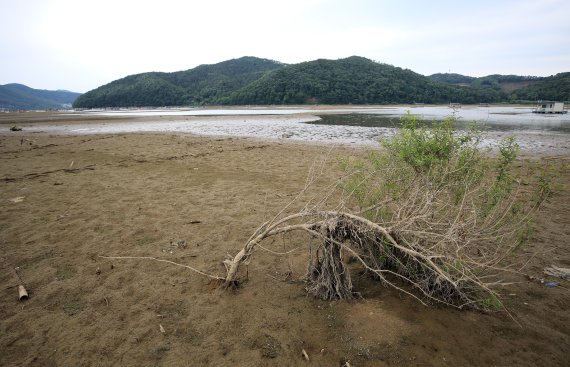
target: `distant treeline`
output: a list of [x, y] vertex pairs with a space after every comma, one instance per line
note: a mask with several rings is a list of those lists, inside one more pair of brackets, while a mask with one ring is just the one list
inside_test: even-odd
[[55, 90], [57, 91], [35, 89], [21, 84], [11, 83], [13, 84], [0, 85], [0, 109], [11, 110], [55, 109], [71, 108], [72, 104], [81, 93], [77, 93], [63, 90]]
[[245, 57], [226, 61], [212, 65], [202, 65], [190, 70], [170, 73], [153, 72], [133, 75], [117, 80], [81, 95], [72, 106], [79, 108], [220, 105], [319, 104], [447, 103], [452, 102], [465, 103], [531, 101], [538, 99], [568, 100], [569, 72], [546, 78], [509, 75], [491, 75], [480, 79], [456, 74], [437, 74], [427, 77], [406, 69], [376, 62], [355, 56], [338, 60], [319, 60], [288, 65], [276, 61], [251, 57]]
[[508, 75], [500, 75], [496, 74], [478, 78], [453, 73], [435, 74], [428, 76], [433, 80], [453, 85], [468, 86], [474, 88], [492, 89], [503, 93], [501, 101], [513, 102], [520, 101], [552, 100], [565, 101], [570, 100], [570, 73], [566, 72], [547, 77]]

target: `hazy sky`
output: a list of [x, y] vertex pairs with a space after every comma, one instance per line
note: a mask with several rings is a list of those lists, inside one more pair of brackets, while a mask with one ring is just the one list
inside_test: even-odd
[[322, 58], [335, 59], [356, 55], [409, 69], [424, 75], [440, 72], [452, 72], [475, 76], [482, 76], [495, 73], [545, 76], [570, 70], [570, 0], [419, 1], [347, 0], [198, 0], [0, 0], [0, 84], [15, 82], [42, 89], [63, 89], [84, 92], [130, 74], [152, 71], [176, 71], [244, 56], [254, 56], [294, 63]]

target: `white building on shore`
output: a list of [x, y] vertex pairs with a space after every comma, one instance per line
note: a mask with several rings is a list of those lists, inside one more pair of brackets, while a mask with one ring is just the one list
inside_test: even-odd
[[535, 113], [548, 114], [562, 114], [567, 113], [567, 112], [564, 107], [564, 102], [548, 101], [539, 101], [537, 105], [537, 106], [533, 112]]

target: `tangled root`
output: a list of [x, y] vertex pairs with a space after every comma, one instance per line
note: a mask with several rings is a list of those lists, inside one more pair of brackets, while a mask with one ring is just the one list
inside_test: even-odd
[[353, 298], [353, 287], [349, 271], [343, 261], [342, 250], [341, 246], [328, 238], [323, 241], [323, 245], [318, 249], [315, 257], [309, 260], [308, 268], [305, 280], [309, 285], [305, 288], [308, 292], [316, 297], [324, 300], [347, 299]]

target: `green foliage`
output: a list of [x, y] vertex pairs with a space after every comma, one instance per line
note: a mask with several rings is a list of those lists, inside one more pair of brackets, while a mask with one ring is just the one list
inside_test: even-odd
[[60, 90], [54, 91], [34, 89], [21, 84], [8, 84], [4, 85], [0, 85], [0, 108], [15, 110], [21, 109], [25, 110], [36, 109], [54, 109], [69, 108], [71, 105], [80, 94], [72, 92]]
[[500, 141], [498, 148], [499, 152], [495, 169], [495, 179], [488, 192], [487, 210], [491, 210], [496, 205], [503, 199], [509, 195], [512, 191], [516, 177], [512, 174], [513, 164], [520, 150], [519, 146], [516, 142], [514, 137], [506, 137]]
[[495, 75], [484, 76], [486, 77], [475, 78], [471, 83], [472, 87], [488, 88], [493, 89], [498, 91], [502, 90], [513, 89], [519, 89], [524, 87], [534, 82], [539, 81], [543, 79], [542, 77], [528, 76], [508, 75], [501, 75], [493, 74]]
[[493, 309], [498, 310], [503, 308], [503, 305], [496, 293], [492, 292], [489, 296], [485, 298], [480, 301], [480, 307], [483, 309], [488, 309], [486, 310]]
[[117, 80], [81, 95], [75, 102], [73, 106], [79, 108], [123, 107], [166, 106], [221, 104], [233, 92], [256, 80], [269, 71], [283, 67], [283, 64], [275, 61], [250, 57], [225, 61], [214, 65], [202, 65], [190, 70], [170, 73], [153, 72], [133, 75]]
[[509, 99], [512, 101], [526, 100], [527, 101], [548, 100], [561, 101], [568, 101], [570, 98], [570, 72], [564, 72], [566, 73], [561, 73], [545, 78], [540, 79], [540, 81], [529, 85], [523, 88], [515, 90], [509, 95]]
[[[414, 172], [405, 166], [393, 164], [391, 157], [376, 150], [369, 150], [364, 159], [341, 159], [341, 166], [345, 171], [350, 172], [350, 176], [344, 182], [344, 191], [362, 208], [368, 207], [384, 200], [396, 200], [400, 198], [402, 193], [402, 183], [407, 182], [413, 179]], [[382, 208], [381, 208], [379, 212], [373, 213], [378, 216], [386, 214]], [[363, 215], [369, 219], [374, 219], [367, 212]]]
[[437, 73], [429, 76], [429, 78], [435, 81], [451, 84], [461, 84], [468, 85], [473, 82], [476, 78], [459, 74], [453, 73]]
[[[546, 164], [540, 166], [536, 169], [535, 178], [536, 183], [535, 189], [533, 193], [533, 200], [538, 204], [552, 197], [558, 192], [562, 190], [562, 186], [556, 182], [557, 171], [556, 167]], [[561, 169], [567, 169], [566, 167]]]
[[472, 149], [472, 145], [467, 145], [470, 141], [471, 137], [464, 139], [457, 139], [454, 135], [454, 130], [455, 118], [451, 116], [440, 122], [434, 122], [430, 125], [423, 123], [415, 116], [409, 113], [401, 118], [401, 129], [400, 133], [392, 138], [386, 139], [382, 141], [382, 145], [394, 156], [404, 161], [412, 167], [418, 172], [424, 173], [443, 163], [449, 163], [452, 155], [457, 149]]
[[460, 133], [455, 130], [456, 117], [452, 115], [442, 121], [427, 122], [421, 120], [416, 116], [408, 113], [401, 118], [401, 129], [395, 136], [381, 140], [381, 144], [385, 151], [370, 150], [364, 160], [342, 161], [344, 169], [351, 172], [351, 177], [345, 181], [345, 190], [362, 207], [366, 207], [385, 199], [398, 200], [406, 188], [420, 175], [434, 185], [444, 184], [454, 188], [450, 192], [453, 201], [458, 203], [462, 198], [467, 184], [476, 185], [488, 169], [486, 162], [482, 158], [482, 154], [486, 151], [478, 147], [483, 133], [475, 123], [467, 131]]
[[[419, 253], [427, 254], [433, 263], [426, 264], [413, 260], [395, 248], [376, 247], [373, 251], [377, 266], [410, 280], [426, 294], [436, 294], [452, 304], [469, 304], [484, 308], [502, 308], [497, 294], [489, 288], [499, 283], [491, 281], [494, 272], [516, 257], [519, 248], [533, 234], [532, 215], [544, 200], [555, 192], [551, 171], [525, 165], [517, 159], [519, 146], [511, 136], [503, 139], [496, 148], [497, 155], [494, 159], [486, 156], [487, 151], [479, 146], [483, 135], [476, 125], [466, 132], [454, 131], [455, 117], [451, 116], [442, 122], [427, 123], [408, 113], [402, 120], [401, 128], [397, 134], [381, 142], [383, 150], [370, 151], [360, 159], [352, 158], [341, 161], [348, 177], [342, 182], [345, 195], [360, 208], [358, 213], [388, 229], [392, 238]], [[531, 189], [520, 190], [523, 177], [530, 180]], [[435, 265], [443, 272], [436, 276], [430, 271]]]
[[333, 104], [378, 104], [422, 102], [427, 103], [446, 103], [452, 102], [473, 103], [499, 101], [500, 94], [493, 91], [487, 91], [480, 89], [467, 89], [438, 82], [409, 70], [375, 62], [365, 58], [353, 56], [345, 59], [335, 60], [318, 60], [291, 65], [267, 74], [262, 78], [231, 95], [227, 102], [231, 104], [303, 104], [310, 103]]
[[546, 78], [505, 75], [491, 75], [480, 79], [454, 74], [436, 74], [426, 77], [409, 70], [380, 63], [360, 57], [353, 56], [344, 59], [334, 60], [318, 60], [289, 65], [270, 60], [248, 57], [226, 61], [212, 65], [202, 65], [190, 70], [171, 73], [152, 72], [128, 76], [88, 92], [77, 99], [73, 107], [82, 108], [148, 106], [212, 105], [327, 104], [364, 104], [421, 103], [444, 104], [455, 102], [470, 104], [524, 100], [549, 99], [564, 100], [570, 95], [568, 73]]
[[430, 79], [444, 83], [454, 85], [460, 85], [472, 88], [481, 89], [487, 92], [491, 90], [499, 93], [503, 101], [519, 99], [536, 100], [536, 95], [532, 95], [531, 98], [520, 98], [525, 92], [518, 96], [520, 92], [508, 93], [518, 90], [526, 90], [528, 86], [537, 85], [542, 85], [548, 78], [533, 76], [503, 75], [495, 74], [477, 78], [456, 74], [441, 73], [428, 76]]

